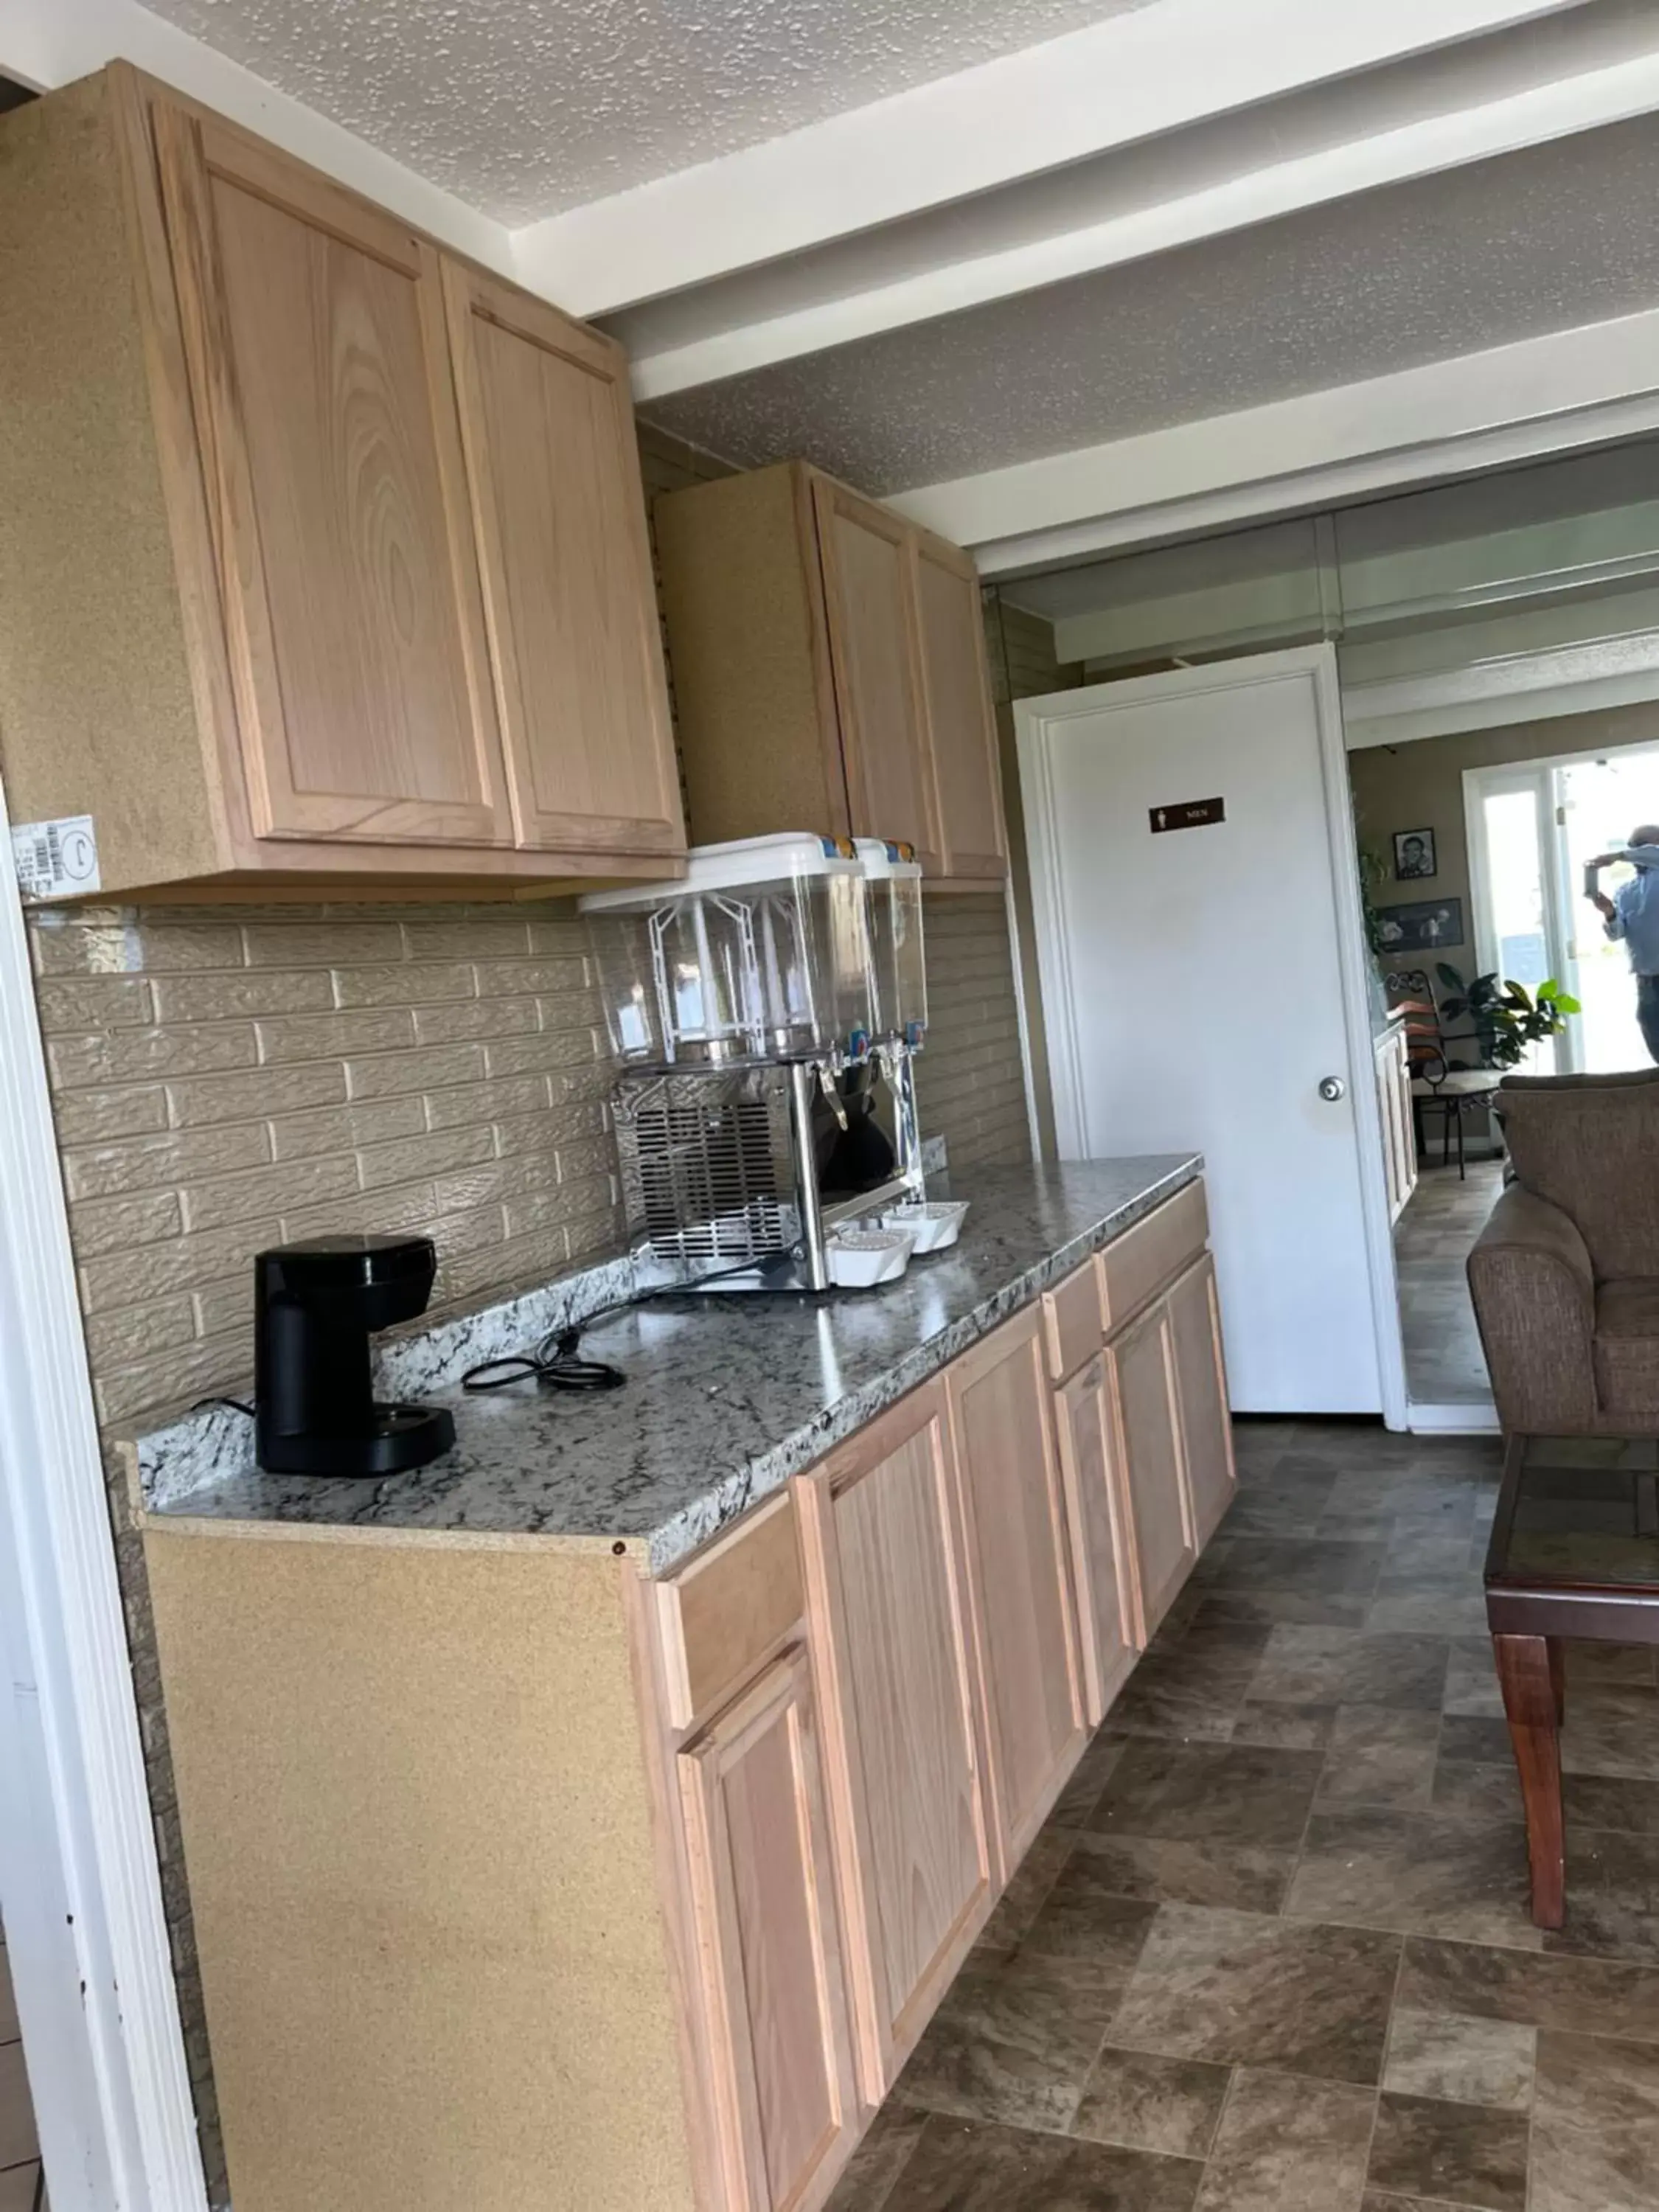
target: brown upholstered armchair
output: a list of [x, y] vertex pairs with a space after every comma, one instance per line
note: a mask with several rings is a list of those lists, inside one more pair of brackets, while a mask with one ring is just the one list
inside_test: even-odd
[[1496, 1100], [1515, 1174], [1468, 1259], [1468, 1275], [1499, 1416], [1505, 1431], [1659, 1436], [1659, 1073], [1658, 1069], [1606, 1077], [1505, 1078]]

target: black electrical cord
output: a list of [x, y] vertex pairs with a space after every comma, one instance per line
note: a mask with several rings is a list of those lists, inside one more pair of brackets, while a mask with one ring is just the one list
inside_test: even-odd
[[583, 1333], [602, 1320], [658, 1299], [696, 1292], [704, 1285], [750, 1273], [791, 1256], [781, 1249], [684, 1282], [660, 1285], [599, 1309], [577, 1322], [548, 1332], [532, 1353], [508, 1356], [480, 1363], [464, 1373], [461, 1389], [469, 1393], [485, 1393], [532, 1379], [543, 1388], [580, 1393], [608, 1390], [623, 1386], [627, 1377], [615, 1364], [582, 1358], [579, 1348]]

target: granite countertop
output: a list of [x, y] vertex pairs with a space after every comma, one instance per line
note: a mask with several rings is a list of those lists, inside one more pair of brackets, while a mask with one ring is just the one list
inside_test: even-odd
[[191, 1488], [155, 1485], [145, 1474], [147, 1443], [135, 1448], [150, 1520], [252, 1523], [277, 1528], [620, 1543], [660, 1574], [920, 1382], [1201, 1171], [1197, 1155], [1170, 1154], [974, 1172], [957, 1177], [955, 1194], [972, 1201], [962, 1238], [951, 1251], [915, 1261], [901, 1281], [871, 1291], [814, 1297], [709, 1294], [648, 1304], [585, 1329], [582, 1352], [623, 1369], [627, 1388], [592, 1395], [551, 1393], [528, 1382], [490, 1395], [465, 1395], [455, 1375], [421, 1395], [453, 1411], [459, 1441], [428, 1467], [386, 1478], [322, 1480], [263, 1474], [252, 1462], [252, 1426], [239, 1415], [198, 1417]]

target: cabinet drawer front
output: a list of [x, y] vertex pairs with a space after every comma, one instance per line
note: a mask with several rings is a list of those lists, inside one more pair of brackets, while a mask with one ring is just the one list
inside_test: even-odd
[[1042, 1295], [1044, 1328], [1050, 1374], [1056, 1382], [1064, 1380], [1099, 1352], [1104, 1334], [1100, 1273], [1093, 1261], [1089, 1261]]
[[1207, 1211], [1203, 1182], [1195, 1180], [1109, 1245], [1098, 1256], [1104, 1327], [1108, 1333], [1123, 1325], [1160, 1288], [1204, 1249], [1207, 1239]]
[[511, 845], [512, 834], [463, 469], [437, 252], [393, 219], [237, 131], [160, 102], [154, 114], [163, 204], [222, 599], [225, 629], [252, 830], [261, 837]]
[[769, 1650], [800, 1621], [805, 1606], [796, 1516], [792, 1498], [785, 1492], [697, 1556], [677, 1577], [654, 1585], [671, 1724], [688, 1728], [738, 1688]]

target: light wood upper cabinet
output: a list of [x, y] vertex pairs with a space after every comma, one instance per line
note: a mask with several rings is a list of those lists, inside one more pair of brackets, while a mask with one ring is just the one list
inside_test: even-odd
[[0, 252], [8, 270], [0, 340], [9, 367], [0, 424], [0, 757], [15, 820], [92, 816], [104, 894], [210, 882], [220, 891], [428, 877], [472, 890], [665, 872], [684, 844], [625, 367], [612, 343], [457, 261], [404, 222], [121, 63], [0, 119]]
[[1076, 1587], [1086, 1719], [1091, 1728], [1098, 1725], [1138, 1656], [1139, 1637], [1133, 1528], [1121, 1476], [1112, 1446], [1113, 1409], [1103, 1357], [1098, 1353], [1056, 1394], [1056, 1413], [1068, 1533]]
[[915, 845], [928, 878], [946, 887], [998, 881], [1007, 872], [999, 768], [977, 577], [969, 556], [816, 470], [792, 462], [717, 480], [659, 498], [654, 513], [693, 836], [699, 842], [800, 828], [903, 839]]
[[537, 848], [677, 851], [684, 845], [626, 358], [617, 345], [501, 282], [450, 260], [443, 276], [518, 842]]
[[988, 1743], [991, 1787], [1003, 1865], [1011, 1869], [1032, 1839], [1077, 1754], [1085, 1731], [1066, 1526], [1040, 1314], [1035, 1307], [1007, 1322], [945, 1370], [952, 1431], [962, 1480]]
[[962, 1571], [959, 1510], [942, 1386], [921, 1389], [796, 1483], [808, 1580], [810, 1632], [823, 1686], [827, 1765], [844, 1883], [849, 1957], [865, 2094], [873, 2105], [883, 2097], [988, 1907], [992, 1872]]
[[154, 114], [162, 198], [205, 478], [253, 828], [257, 836], [512, 842], [463, 472], [437, 252], [396, 222], [235, 131], [159, 102]]
[[1162, 1299], [1109, 1344], [1104, 1356], [1113, 1398], [1113, 1438], [1116, 1470], [1132, 1517], [1142, 1642], [1149, 1641], [1190, 1570], [1197, 1553], [1183, 1460], [1175, 1344], [1168, 1302]]
[[694, 1920], [704, 1970], [702, 1990], [727, 2212], [803, 2212], [823, 2201], [858, 2117], [808, 1660], [799, 1648], [777, 1660], [678, 1759]]
[[1236, 1479], [1213, 1259], [1207, 1251], [1170, 1286], [1168, 1302], [1185, 1467], [1196, 1546], [1200, 1550], [1224, 1516], [1235, 1494]]
[[909, 548], [905, 527], [896, 517], [824, 477], [817, 477], [813, 490], [844, 761], [855, 835], [877, 835], [913, 844], [926, 871], [943, 872], [915, 640]]
[[994, 717], [985, 654], [982, 607], [977, 572], [967, 555], [929, 534], [916, 532], [914, 543], [914, 586], [930, 753], [935, 787], [942, 873], [957, 878], [995, 878], [1006, 873], [1008, 857]]

